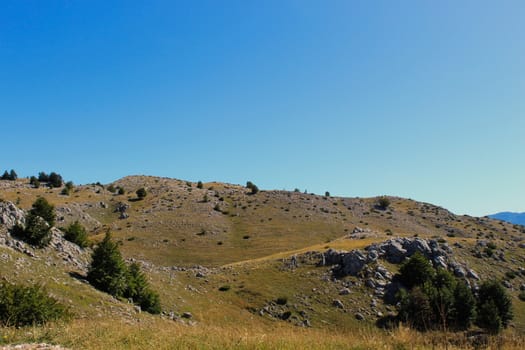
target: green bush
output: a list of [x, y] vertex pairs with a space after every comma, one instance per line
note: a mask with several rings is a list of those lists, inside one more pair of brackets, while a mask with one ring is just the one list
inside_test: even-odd
[[83, 248], [88, 246], [88, 238], [86, 230], [79, 222], [80, 221], [76, 221], [69, 225], [65, 230], [64, 238], [69, 241], [78, 245]]
[[13, 235], [29, 244], [39, 247], [44, 247], [48, 245], [51, 239], [51, 228], [55, 222], [55, 213], [54, 206], [47, 202], [46, 198], [40, 197], [33, 203], [31, 211], [27, 214], [25, 227], [19, 225], [15, 225], [12, 230]]
[[203, 188], [203, 184], [202, 181], [198, 181], [197, 186], [198, 189], [202, 189]]
[[288, 298], [285, 296], [281, 296], [276, 299], [276, 303], [279, 305], [286, 305], [288, 301]]
[[119, 187], [118, 192], [119, 195], [121, 195], [125, 194], [125, 189], [123, 187]]
[[0, 326], [17, 326], [15, 327], [42, 325], [48, 322], [66, 318], [69, 317], [69, 310], [55, 299], [47, 295], [46, 291], [40, 285], [30, 286], [25, 286], [12, 284], [5, 282], [0, 282]]

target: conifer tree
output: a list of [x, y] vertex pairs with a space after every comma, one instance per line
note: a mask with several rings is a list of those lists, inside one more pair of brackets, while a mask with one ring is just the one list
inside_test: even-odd
[[95, 249], [92, 254], [92, 262], [89, 268], [87, 278], [90, 283], [96, 288], [117, 297], [123, 297], [127, 288], [127, 268], [116, 243], [112, 239], [109, 230], [100, 244]]

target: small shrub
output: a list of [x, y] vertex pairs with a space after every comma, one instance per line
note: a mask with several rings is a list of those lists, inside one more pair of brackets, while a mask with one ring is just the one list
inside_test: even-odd
[[111, 184], [107, 186], [107, 190], [112, 193], [115, 193], [117, 190], [113, 184]]
[[288, 310], [284, 312], [280, 316], [282, 320], [287, 320], [291, 317], [292, 313], [292, 312]]
[[123, 187], [119, 187], [118, 192], [119, 195], [121, 195], [125, 194], [125, 189]]
[[227, 291], [231, 289], [231, 286], [229, 285], [225, 285], [221, 286], [217, 289], [220, 291]]
[[277, 298], [275, 302], [277, 303], [275, 304], [282, 305], [286, 305], [288, 301], [288, 298], [285, 296], [281, 296]]
[[76, 221], [71, 224], [66, 228], [64, 236], [65, 239], [73, 243], [74, 243], [83, 248], [88, 246], [88, 241], [86, 229], [78, 222], [80, 221]]
[[507, 278], [511, 280], [515, 278], [516, 278], [517, 275], [516, 274], [514, 271], [507, 271], [505, 274]]
[[38, 285], [32, 286], [27, 286], [11, 284], [6, 282], [0, 282], [0, 326], [14, 326], [18, 327], [27, 326], [43, 325], [48, 322], [66, 318], [69, 316], [69, 310], [55, 299], [49, 296], [42, 286]]
[[385, 196], [381, 196], [378, 200], [377, 205], [378, 208], [382, 210], [386, 210], [390, 205], [391, 204], [389, 198]]
[[522, 291], [518, 296], [520, 300], [525, 302], [525, 291]]
[[203, 189], [203, 185], [202, 181], [198, 181], [197, 186], [198, 189]]
[[136, 192], [137, 198], [140, 200], [144, 199], [146, 197], [147, 193], [146, 189], [142, 187], [143, 188], [139, 188]]

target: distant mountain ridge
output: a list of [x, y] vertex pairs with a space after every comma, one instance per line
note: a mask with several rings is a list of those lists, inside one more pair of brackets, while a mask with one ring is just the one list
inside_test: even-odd
[[502, 212], [490, 215], [487, 216], [493, 219], [496, 219], [504, 221], [515, 224], [524, 225], [525, 225], [525, 213], [503, 212]]

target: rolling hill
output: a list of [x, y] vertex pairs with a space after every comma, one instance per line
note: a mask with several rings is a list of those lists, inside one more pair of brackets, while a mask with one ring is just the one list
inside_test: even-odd
[[[181, 180], [148, 176], [129, 176], [106, 185], [96, 184], [76, 186], [69, 195], [61, 195], [61, 189], [33, 188], [26, 179], [0, 182], [0, 200], [27, 211], [37, 197], [43, 196], [56, 207], [58, 228], [78, 220], [88, 229], [90, 240], [96, 244], [109, 229], [118, 243], [125, 259], [140, 263], [151, 284], [160, 293], [163, 311], [159, 317], [137, 311], [131, 304], [95, 290], [84, 279], [91, 250], [68, 246], [57, 230], [52, 245], [40, 250], [10, 238], [5, 218], [0, 225], [0, 258], [2, 262], [1, 277], [10, 281], [45, 284], [50, 293], [71, 307], [75, 315], [70, 323], [51, 325], [26, 332], [14, 329], [2, 329], [9, 342], [44, 341], [75, 348], [163, 348], [346, 348], [377, 348], [386, 343], [407, 347], [415, 343], [422, 348], [430, 348], [442, 334], [423, 335], [405, 328], [393, 332], [377, 329], [376, 322], [384, 316], [395, 313], [395, 307], [383, 301], [386, 286], [399, 268], [394, 249], [402, 260], [413, 246], [421, 246], [455, 273], [475, 285], [479, 279], [496, 278], [505, 280], [514, 305], [515, 319], [504, 335], [507, 348], [518, 349], [525, 343], [520, 335], [525, 329], [525, 305], [517, 297], [525, 282], [525, 234], [520, 227], [494, 219], [455, 215], [446, 209], [404, 198], [388, 197], [388, 206], [380, 207], [378, 198], [354, 198], [330, 197], [286, 191], [262, 190], [253, 195], [245, 186], [213, 182], [200, 185]], [[335, 274], [336, 265], [345, 270], [344, 259], [372, 251], [378, 251], [378, 257], [366, 260], [356, 273]], [[460, 347], [468, 343], [464, 334], [447, 334]], [[145, 188], [147, 195], [140, 201], [135, 194], [139, 188]], [[9, 218], [9, 211], [4, 210], [1, 217]]]

